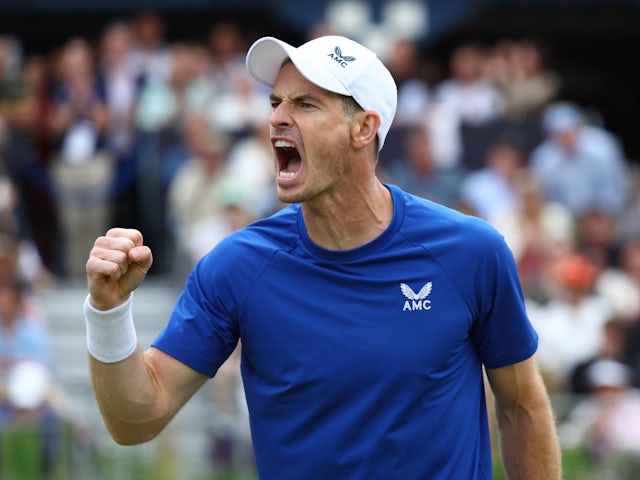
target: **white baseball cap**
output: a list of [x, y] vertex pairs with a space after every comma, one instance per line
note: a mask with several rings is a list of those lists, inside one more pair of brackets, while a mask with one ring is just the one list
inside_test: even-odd
[[288, 57], [301, 74], [311, 82], [324, 89], [341, 95], [350, 96], [365, 110], [373, 110], [379, 114], [381, 122], [378, 132], [380, 150], [394, 118], [397, 102], [397, 88], [392, 75], [375, 53], [357, 42], [342, 36], [323, 36], [309, 41], [297, 48], [287, 43], [272, 37], [265, 37], [258, 40], [249, 49], [246, 60], [247, 67], [251, 75], [260, 82], [269, 86], [273, 86], [284, 62]]

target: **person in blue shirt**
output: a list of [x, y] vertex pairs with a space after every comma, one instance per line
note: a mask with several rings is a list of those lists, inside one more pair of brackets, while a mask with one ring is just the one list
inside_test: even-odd
[[630, 176], [628, 163], [625, 157], [622, 145], [612, 133], [602, 127], [586, 123], [580, 110], [576, 105], [566, 102], [559, 102], [551, 105], [544, 111], [542, 121], [546, 138], [534, 148], [529, 159], [532, 170], [539, 180], [546, 199], [565, 205], [577, 219], [593, 211], [604, 213], [614, 218], [622, 213], [629, 195], [628, 180]]
[[89, 295], [84, 303], [91, 378], [106, 425], [118, 444], [136, 444], [154, 438], [242, 341], [241, 364], [259, 478], [263, 480], [492, 479], [492, 465], [483, 371], [494, 393], [505, 469], [511, 479], [560, 479], [561, 464], [552, 410], [534, 358], [538, 338], [527, 317], [513, 258], [502, 237], [489, 224], [380, 182], [375, 174], [376, 162], [395, 113], [397, 90], [391, 74], [372, 51], [345, 37], [327, 36], [314, 39], [297, 48], [269, 36], [255, 42], [247, 54], [247, 66], [253, 77], [272, 88], [270, 123], [278, 198], [289, 206], [226, 237], [195, 265], [163, 331], [145, 353], [138, 345], [131, 311], [134, 292], [152, 265], [152, 254], [138, 230], [115, 228], [96, 240], [87, 263]]

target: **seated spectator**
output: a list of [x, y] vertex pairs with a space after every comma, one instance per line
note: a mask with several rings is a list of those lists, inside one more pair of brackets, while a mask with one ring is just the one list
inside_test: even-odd
[[596, 283], [596, 290], [602, 295], [608, 298], [617, 315], [630, 320], [640, 319], [640, 235], [622, 241], [618, 253], [618, 263], [606, 265], [601, 272]]
[[584, 446], [593, 457], [601, 461], [616, 456], [629, 457], [629, 462], [634, 460], [637, 467], [640, 454], [640, 391], [631, 385], [632, 374], [628, 366], [611, 359], [604, 359], [592, 364], [585, 373], [593, 395], [580, 402], [572, 411], [568, 419], [558, 429], [562, 447], [573, 448]]
[[551, 301], [530, 311], [531, 319], [539, 334], [538, 358], [540, 367], [547, 379], [550, 391], [565, 391], [568, 387], [570, 373], [576, 365], [596, 355], [602, 343], [604, 325], [613, 313], [607, 300], [593, 291], [598, 272], [597, 267], [585, 256], [578, 253], [570, 252], [556, 259], [550, 267], [548, 285]]
[[549, 107], [544, 113], [543, 120], [546, 137], [532, 152], [530, 158], [530, 165], [540, 180], [545, 197], [549, 200], [559, 202], [567, 207], [575, 217], [579, 217], [593, 210], [604, 212], [617, 217], [622, 211], [627, 197], [628, 166], [620, 144], [612, 134], [603, 128], [586, 124], [576, 106], [566, 103], [557, 103]]
[[45, 319], [28, 291], [27, 285], [16, 276], [10, 266], [0, 274], [0, 429], [4, 432], [2, 439], [7, 441], [2, 446], [2, 452], [9, 452], [13, 442], [9, 432], [20, 433], [31, 432], [33, 439], [40, 447], [31, 457], [25, 457], [26, 453], [22, 451], [22, 463], [10, 466], [3, 465], [2, 471], [10, 478], [27, 478], [27, 472], [35, 472], [30, 478], [50, 478], [59, 446], [59, 425], [67, 420], [68, 404], [66, 396], [54, 378], [49, 335]]
[[30, 360], [23, 360], [14, 364], [9, 372], [4, 395], [0, 395], [0, 424], [3, 458], [2, 472], [9, 478], [53, 478], [55, 461], [58, 453], [61, 418], [49, 399], [53, 386], [50, 372], [39, 362]]
[[270, 140], [269, 123], [265, 121], [256, 126], [247, 136], [232, 143], [229, 149], [226, 168], [226, 175], [235, 183], [243, 186], [247, 196], [246, 206], [252, 217], [260, 218], [272, 213], [282, 207], [277, 197], [274, 181], [274, 171], [272, 145]]
[[254, 219], [245, 205], [248, 194], [244, 186], [228, 176], [226, 160], [229, 146], [229, 138], [223, 134], [210, 131], [205, 121], [193, 117], [188, 123], [185, 140], [192, 154], [187, 161], [179, 170], [169, 187], [168, 199], [170, 220], [176, 240], [178, 253], [186, 256], [188, 260], [187, 265], [192, 265], [225, 236]]
[[613, 317], [603, 325], [603, 333], [600, 347], [594, 356], [586, 360], [575, 365], [570, 374], [569, 391], [574, 394], [581, 395], [587, 395], [592, 394], [598, 389], [595, 389], [592, 381], [593, 365], [604, 360], [614, 361], [625, 365], [630, 368], [629, 372], [633, 375], [629, 378], [629, 383], [635, 387], [640, 387], [638, 382], [640, 372], [633, 371], [633, 367], [626, 364], [625, 352], [629, 334], [633, 328], [631, 322], [627, 319]]
[[423, 128], [416, 126], [406, 130], [402, 139], [399, 157], [391, 159], [385, 167], [380, 167], [379, 174], [386, 181], [396, 184], [407, 191], [414, 194], [451, 207], [456, 207], [458, 203], [460, 186], [463, 181], [465, 171], [459, 167], [443, 168], [435, 164], [431, 148], [432, 144], [428, 132]]
[[528, 300], [544, 303], [549, 299], [544, 283], [544, 273], [550, 263], [575, 248], [575, 229], [573, 217], [565, 207], [555, 202], [547, 202], [542, 196], [539, 183], [529, 168], [520, 170], [514, 179], [513, 186], [519, 197], [520, 208], [510, 215], [494, 220], [494, 225], [503, 235], [512, 252], [517, 263], [520, 280], [524, 293]]
[[502, 91], [505, 99], [505, 116], [511, 119], [523, 120], [531, 116], [536, 117], [552, 100], [556, 99], [561, 87], [561, 80], [559, 74], [550, 67], [546, 50], [540, 42], [529, 38], [520, 40], [506, 40], [498, 42], [491, 50], [487, 64], [486, 73]]
[[36, 361], [49, 368], [51, 367], [51, 360], [48, 334], [44, 320], [34, 316], [32, 311], [27, 310], [25, 302], [26, 285], [15, 276], [8, 273], [0, 279], [0, 372], [3, 372], [2, 378], [6, 378], [9, 371], [18, 361], [27, 360]]
[[461, 202], [471, 214], [481, 217], [493, 224], [513, 215], [521, 209], [521, 198], [516, 189], [515, 183], [524, 166], [524, 153], [515, 140], [505, 138], [494, 143], [489, 148], [486, 158], [486, 166], [469, 174], [461, 184]]

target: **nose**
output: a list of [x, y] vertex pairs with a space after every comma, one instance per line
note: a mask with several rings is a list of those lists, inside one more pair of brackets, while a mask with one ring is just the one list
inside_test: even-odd
[[273, 108], [270, 118], [270, 123], [273, 127], [286, 126], [291, 124], [291, 113], [290, 108], [288, 103], [283, 101]]

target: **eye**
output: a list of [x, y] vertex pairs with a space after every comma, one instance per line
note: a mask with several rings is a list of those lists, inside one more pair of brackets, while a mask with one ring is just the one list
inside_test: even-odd
[[281, 103], [280, 101], [271, 101], [271, 106], [272, 110], [276, 110], [277, 108]]

